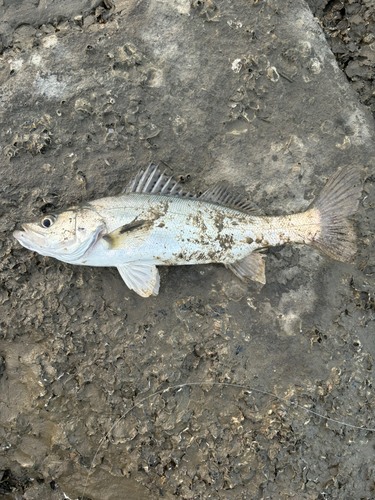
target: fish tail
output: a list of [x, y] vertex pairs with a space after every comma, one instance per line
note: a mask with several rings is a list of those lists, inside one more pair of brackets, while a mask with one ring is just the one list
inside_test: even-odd
[[311, 236], [309, 243], [312, 246], [322, 251], [329, 256], [334, 259], [345, 262], [351, 261], [356, 252], [356, 235], [353, 223], [347, 218], [357, 211], [362, 190], [361, 171], [352, 167], [340, 169], [330, 178], [318, 197], [311, 207], [308, 212], [313, 213], [319, 219], [318, 229], [315, 234]]

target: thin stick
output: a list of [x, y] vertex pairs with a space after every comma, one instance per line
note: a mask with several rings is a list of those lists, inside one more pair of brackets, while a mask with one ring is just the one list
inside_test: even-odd
[[93, 469], [93, 465], [103, 443], [107, 439], [114, 429], [133, 409], [141, 406], [145, 402], [155, 396], [174, 390], [186, 387], [210, 385], [211, 386], [232, 387], [242, 389], [251, 392], [255, 392], [272, 397], [287, 404], [303, 410], [328, 421], [354, 429], [370, 432], [375, 432], [375, 428], [368, 428], [346, 423], [319, 413], [305, 407], [299, 404], [282, 397], [276, 395], [264, 390], [253, 388], [239, 384], [220, 382], [191, 382], [171, 386], [153, 393], [149, 395], [137, 402], [122, 415], [112, 426], [99, 442], [98, 448], [95, 453], [88, 472], [83, 492], [81, 498], [83, 500], [87, 489], [89, 478]]

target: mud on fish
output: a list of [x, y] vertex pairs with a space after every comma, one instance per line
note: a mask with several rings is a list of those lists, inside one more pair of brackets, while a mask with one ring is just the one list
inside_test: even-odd
[[177, 182], [160, 171], [156, 165], [151, 164], [145, 171], [141, 170], [120, 195], [100, 199], [71, 208], [59, 214], [44, 215], [40, 222], [23, 224], [23, 230], [14, 231], [14, 237], [26, 248], [71, 264], [93, 266], [116, 267], [128, 287], [143, 297], [158, 294], [160, 282], [157, 266], [217, 263], [222, 263], [243, 281], [252, 280], [265, 283], [265, 255], [260, 251], [268, 247], [291, 243], [307, 244], [322, 251], [334, 259], [342, 261], [350, 261], [356, 252], [355, 233], [352, 223], [347, 218], [357, 210], [362, 187], [360, 170], [352, 168], [340, 169], [329, 180], [314, 203], [304, 212], [290, 215], [276, 216], [267, 216], [253, 203], [231, 194], [223, 186], [217, 186], [198, 196], [185, 192]]

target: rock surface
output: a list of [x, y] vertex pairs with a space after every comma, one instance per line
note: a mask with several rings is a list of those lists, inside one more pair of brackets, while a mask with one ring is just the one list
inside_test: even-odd
[[[374, 433], [338, 424], [303, 409], [356, 426], [374, 428], [373, 359], [375, 355], [374, 298], [374, 127], [371, 104], [364, 106], [346, 79], [367, 78], [372, 58], [370, 41], [341, 71], [317, 20], [304, 1], [153, 0], [105, 2], [37, 2], [3, 2], [0, 75], [1, 275], [0, 304], [0, 493], [6, 500], [83, 498], [95, 500], [186, 499], [372, 498]], [[270, 214], [291, 213], [307, 207], [336, 168], [351, 164], [365, 169], [364, 195], [356, 218], [359, 248], [354, 265], [338, 263], [310, 248], [291, 246], [269, 249], [266, 264], [267, 285], [244, 285], [221, 265], [162, 268], [160, 296], [144, 300], [127, 289], [115, 269], [78, 268], [26, 251], [12, 237], [12, 231], [22, 223], [88, 200], [119, 193], [129, 178], [153, 159], [193, 191], [202, 191], [218, 181], [225, 181]], [[328, 2], [310, 2], [310, 7], [324, 26]]]

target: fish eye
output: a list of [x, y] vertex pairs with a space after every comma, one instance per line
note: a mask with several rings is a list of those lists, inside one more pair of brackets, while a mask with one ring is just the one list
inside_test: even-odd
[[49, 215], [45, 217], [41, 220], [41, 223], [42, 227], [47, 228], [51, 227], [55, 221], [56, 219], [57, 218], [53, 215]]

